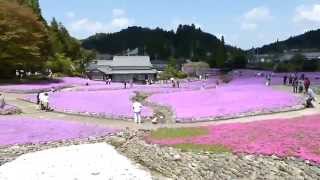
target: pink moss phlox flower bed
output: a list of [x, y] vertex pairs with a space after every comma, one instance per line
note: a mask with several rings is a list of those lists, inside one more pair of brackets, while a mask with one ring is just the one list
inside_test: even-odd
[[87, 83], [90, 85], [94, 85], [104, 83], [97, 81], [93, 81], [86, 79], [74, 77], [65, 77], [52, 82], [45, 82], [33, 83], [23, 84], [5, 85], [1, 85], [0, 87], [0, 91], [4, 92], [15, 93], [36, 93], [42, 91], [50, 91], [52, 87], [53, 88], [58, 89], [66, 88], [74, 86], [83, 86]]
[[202, 121], [208, 118], [215, 118], [229, 116], [235, 116], [239, 114], [261, 111], [265, 112], [268, 111], [274, 111], [278, 109], [286, 108], [299, 105], [301, 99], [294, 95], [286, 92], [278, 91], [257, 82], [258, 81], [242, 80], [236, 80], [232, 83], [220, 86], [216, 89], [211, 89], [195, 91], [161, 94], [156, 94], [150, 97], [149, 100], [158, 104], [170, 106], [176, 114], [177, 120], [179, 122], [191, 122]]
[[[128, 119], [133, 117], [132, 106], [131, 98], [136, 94], [131, 90], [111, 90], [109, 91], [95, 91], [73, 92], [63, 92], [51, 93], [49, 94], [50, 106], [56, 111], [69, 113], [74, 114], [80, 114], [99, 117], [113, 118], [122, 119], [120, 118]], [[152, 116], [152, 110], [147, 107], [143, 107], [142, 116], [147, 117]], [[32, 102], [36, 102], [36, 94], [31, 96], [28, 96], [24, 99]]]
[[42, 120], [23, 117], [15, 116], [11, 116], [9, 117], [0, 117], [0, 146], [6, 146], [18, 144], [33, 144], [51, 142], [63, 140], [78, 139], [92, 137], [96, 137], [108, 135], [108, 134], [117, 132], [119, 130], [92, 125], [80, 124], [82, 123], [69, 122], [58, 120]]
[[150, 139], [148, 140], [152, 143], [164, 145], [172, 145], [189, 143], [207, 145], [222, 145], [232, 149], [236, 153], [258, 154], [267, 155], [275, 155], [279, 157], [283, 157], [292, 156], [315, 162], [315, 163], [320, 164], [320, 118], [320, 115], [310, 116], [292, 119], [272, 120], [247, 123], [240, 123], [226, 124], [214, 126], [204, 127], [209, 129], [210, 134], [199, 137], [172, 139], [162, 140]]

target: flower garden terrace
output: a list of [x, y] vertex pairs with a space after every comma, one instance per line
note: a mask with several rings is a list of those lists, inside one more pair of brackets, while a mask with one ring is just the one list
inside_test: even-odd
[[[131, 99], [136, 95], [136, 92], [143, 92], [148, 95], [142, 115], [147, 119], [151, 119], [156, 110], [147, 104], [155, 104], [159, 106], [166, 107], [171, 111], [174, 119], [178, 122], [183, 123], [218, 120], [278, 112], [294, 110], [298, 110], [302, 108], [302, 100], [301, 96], [293, 94], [287, 91], [283, 91], [270, 87], [265, 86], [265, 77], [256, 77], [257, 71], [242, 71], [241, 76], [236, 74], [231, 82], [227, 84], [220, 83], [217, 87], [217, 77], [202, 81], [181, 81], [180, 88], [172, 88], [171, 84], [135, 85], [131, 88], [129, 84], [125, 90], [124, 85], [120, 83], [114, 83], [107, 85], [103, 82], [91, 82], [87, 85], [80, 83], [71, 88], [50, 94], [50, 104], [56, 111], [67, 113], [80, 114], [90, 116], [128, 120], [132, 119]], [[272, 85], [282, 85], [282, 74], [276, 74], [272, 81]], [[34, 102], [36, 95], [28, 95], [23, 99]], [[313, 84], [318, 84], [317, 78], [318, 74], [313, 74], [314, 79]]]

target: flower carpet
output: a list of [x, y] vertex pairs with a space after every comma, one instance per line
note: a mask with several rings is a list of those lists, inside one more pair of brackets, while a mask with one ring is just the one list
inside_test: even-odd
[[235, 116], [243, 114], [243, 113], [275, 111], [299, 105], [302, 99], [295, 95], [285, 92], [275, 90], [270, 87], [266, 87], [260, 77], [251, 79], [245, 78], [247, 79], [237, 79], [228, 84], [221, 86], [215, 89], [208, 89], [195, 91], [160, 94], [156, 94], [150, 97], [149, 101], [162, 105], [169, 106], [174, 111], [179, 122], [191, 122], [202, 121], [208, 118], [218, 118], [230, 116]]
[[160, 139], [148, 137], [148, 141], [155, 144], [175, 146], [181, 144], [208, 145], [214, 145], [224, 147], [230, 149], [236, 153], [271, 155], [275, 155], [279, 157], [289, 157], [287, 156], [295, 157], [314, 162], [320, 164], [320, 117], [319, 115], [309, 116], [291, 119], [279, 119], [246, 123], [235, 123], [204, 127], [203, 127], [209, 134], [190, 137]]
[[81, 124], [81, 123], [68, 122], [60, 120], [42, 120], [24, 117], [16, 116], [6, 116], [4, 117], [0, 117], [0, 146], [6, 146], [19, 144], [40, 143], [52, 142], [54, 141], [74, 139], [82, 138], [103, 136], [108, 134], [117, 132], [117, 130], [98, 126], [92, 125]]

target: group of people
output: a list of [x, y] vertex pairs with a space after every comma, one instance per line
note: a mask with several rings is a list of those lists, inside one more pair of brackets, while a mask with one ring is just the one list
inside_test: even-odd
[[293, 88], [293, 92], [296, 93], [303, 93], [303, 92], [307, 93], [310, 87], [311, 83], [309, 78], [305, 77], [304, 73], [303, 75], [302, 73], [300, 77], [299, 78], [297, 74], [290, 74], [289, 76], [285, 75], [283, 78], [283, 84], [286, 85], [291, 85]]
[[302, 93], [304, 92], [306, 96], [305, 103], [306, 107], [308, 108], [316, 106], [313, 104], [316, 100], [317, 102], [316, 96], [314, 92], [310, 86], [311, 86], [311, 82], [309, 78], [305, 77], [305, 74], [301, 74], [301, 75], [299, 78], [298, 75], [299, 74], [293, 73], [288, 76], [286, 74], [283, 78], [283, 84], [285, 85], [289, 85], [293, 87], [293, 92], [296, 93]]
[[105, 80], [106, 84], [107, 85], [111, 85], [112, 79], [110, 78], [108, 78]]
[[180, 81], [173, 78], [170, 78], [170, 82], [171, 82], [173, 88], [180, 88]]

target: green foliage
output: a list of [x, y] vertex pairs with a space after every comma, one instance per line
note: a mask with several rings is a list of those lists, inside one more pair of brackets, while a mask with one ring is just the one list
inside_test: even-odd
[[53, 73], [61, 73], [65, 75], [73, 76], [75, 72], [74, 64], [73, 63], [70, 58], [67, 57], [63, 54], [55, 54], [55, 56], [51, 58], [50, 59], [47, 63], [46, 67], [52, 70]]
[[233, 77], [231, 75], [227, 74], [222, 74], [221, 76], [220, 74], [220, 79], [223, 83], [227, 83], [226, 84], [231, 82], [233, 79]]
[[69, 57], [73, 60], [76, 60], [81, 58], [81, 45], [79, 41], [70, 36], [67, 30], [62, 24], [57, 22], [54, 17], [51, 23], [50, 28], [49, 26], [50, 37], [51, 51], [51, 55], [53, 55], [57, 53], [64, 54], [65, 54], [65, 56]]
[[246, 55], [242, 53], [238, 53], [234, 54], [234, 55], [231, 60], [229, 68], [230, 67], [237, 69], [246, 68], [246, 66], [248, 62]]
[[43, 22], [38, 19], [40, 18], [36, 15], [30, 7], [22, 6], [15, 2], [0, 1], [0, 69], [0, 77], [10, 77], [14, 76], [14, 69], [18, 68], [22, 68], [26, 70], [36, 70], [40, 68], [45, 62], [48, 56], [48, 34], [45, 26]]
[[284, 62], [282, 62], [278, 63], [275, 70], [278, 72], [298, 72], [305, 71], [309, 72], [316, 71], [318, 70], [319, 64], [317, 60], [307, 60], [304, 56], [300, 54], [295, 54], [297, 55], [293, 56], [291, 60]]
[[168, 65], [165, 70], [164, 72], [160, 73], [160, 77], [159, 79], [163, 80], [167, 80], [173, 77], [174, 78], [183, 79], [187, 77], [188, 75], [185, 73], [181, 71], [179, 71], [174, 67], [172, 65]]
[[[168, 59], [171, 57], [187, 59], [191, 59], [196, 61], [200, 59], [207, 62], [211, 65], [214, 60], [213, 54], [215, 54], [218, 48], [221, 47], [221, 41], [213, 35], [203, 32], [201, 29], [197, 28], [193, 25], [180, 25], [176, 32], [172, 31], [166, 31], [159, 28], [155, 29], [151, 29], [138, 27], [130, 27], [119, 32], [107, 34], [101, 33], [90, 37], [84, 40], [82, 44], [84, 48], [96, 50], [101, 53], [117, 54], [129, 49], [139, 48], [139, 54], [142, 55], [147, 54], [153, 59]], [[224, 46], [222, 54], [227, 55], [223, 52], [233, 53], [235, 51], [242, 51], [236, 48], [228, 46]]]
[[299, 49], [320, 49], [320, 28], [319, 30], [311, 31], [304, 33], [304, 34], [293, 37], [291, 37], [288, 39], [284, 41], [277, 42], [264, 46], [263, 47], [258, 49], [259, 53], [264, 53], [262, 54], [269, 53], [280, 53], [284, 51], [282, 50]]
[[231, 149], [226, 147], [227, 146], [219, 145], [215, 145], [197, 144], [176, 144], [178, 145], [174, 145], [174, 147], [182, 150], [185, 151], [201, 152], [202, 151], [209, 152], [215, 154], [229, 153], [233, 151]]
[[208, 63], [203, 62], [199, 61], [201, 62], [193, 62], [187, 63], [183, 65], [183, 73], [184, 71], [187, 75], [191, 76], [195, 76], [204, 75], [204, 73], [208, 71], [210, 67]]
[[225, 45], [224, 37], [222, 35], [221, 41], [218, 46], [217, 50], [215, 54], [216, 63], [216, 67], [222, 68], [224, 67], [227, 60], [227, 53]]
[[151, 132], [151, 138], [154, 139], [159, 140], [166, 139], [185, 138], [190, 137], [194, 137], [206, 135], [209, 133], [208, 130], [209, 129], [201, 128], [162, 128]]

